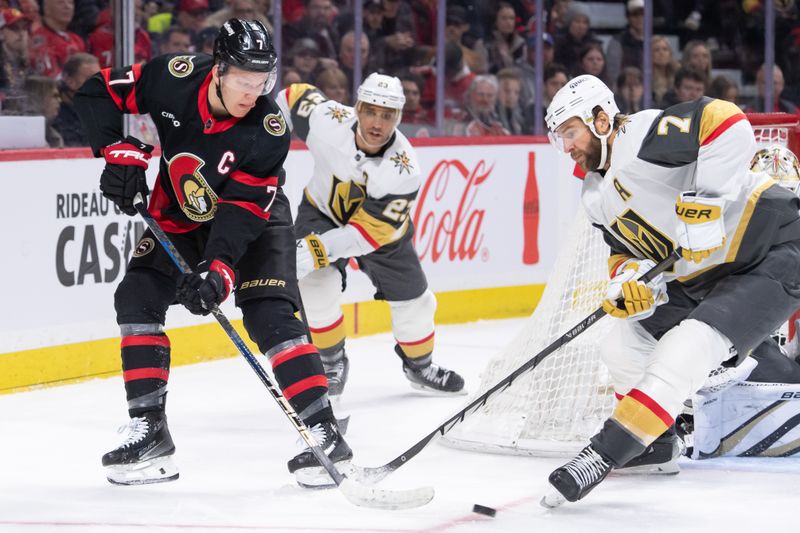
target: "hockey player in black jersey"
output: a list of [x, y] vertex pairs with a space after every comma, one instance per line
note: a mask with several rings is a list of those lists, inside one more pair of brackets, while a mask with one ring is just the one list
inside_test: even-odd
[[[293, 314], [298, 310], [294, 235], [288, 200], [283, 193], [284, 165], [290, 142], [286, 124], [275, 102], [267, 95], [274, 85], [277, 59], [269, 32], [258, 22], [231, 19], [222, 26], [214, 46], [214, 57], [201, 54], [159, 56], [147, 64], [103, 70], [85, 83], [74, 100], [95, 155], [107, 159], [100, 181], [100, 190], [127, 214], [134, 215], [133, 200], [137, 193], [149, 194], [144, 174], [153, 148], [132, 137], [123, 138], [122, 114], [151, 114], [162, 144], [159, 171], [148, 209], [196, 272], [182, 275], [148, 230], [138, 243], [125, 276], [115, 292], [115, 306], [121, 333], [122, 365], [130, 418], [127, 437], [119, 447], [102, 456], [110, 482], [127, 485], [175, 480], [179, 472], [170, 458], [175, 451], [164, 412], [170, 364], [170, 341], [163, 329], [167, 308], [177, 300], [195, 314], [208, 314], [210, 305], [222, 303], [233, 291], [249, 336], [268, 357], [283, 393], [334, 462], [349, 461], [353, 453], [339, 434], [328, 398], [328, 385], [317, 349], [309, 341], [304, 327]], [[308, 449], [289, 462], [289, 469], [303, 486], [331, 484]]]

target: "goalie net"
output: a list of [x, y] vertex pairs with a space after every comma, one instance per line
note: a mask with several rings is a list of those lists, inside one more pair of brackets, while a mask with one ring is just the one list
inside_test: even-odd
[[[578, 452], [613, 411], [616, 401], [607, 370], [601, 361], [597, 347], [613, 322], [606, 317], [544, 360], [537, 368], [521, 377], [446, 435], [443, 440], [447, 445], [479, 451], [536, 456], [559, 455]], [[523, 364], [595, 310], [603, 299], [608, 278], [607, 267], [608, 249], [599, 231], [591, 227], [581, 208], [560, 248], [541, 300], [524, 327], [505, 349], [492, 359], [482, 373], [480, 387], [476, 395], [480, 395]], [[786, 145], [800, 155], [800, 117], [777, 113], [748, 115], [759, 148], [774, 143]]]

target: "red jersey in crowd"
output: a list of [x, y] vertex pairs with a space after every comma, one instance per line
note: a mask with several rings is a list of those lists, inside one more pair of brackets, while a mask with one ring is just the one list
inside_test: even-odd
[[[89, 52], [98, 58], [101, 68], [111, 68], [113, 60], [113, 53], [114, 35], [110, 9], [105, 9], [98, 16], [96, 29], [89, 35], [88, 41], [88, 45]], [[148, 62], [152, 57], [152, 42], [148, 33], [141, 28], [137, 28], [135, 33], [134, 42], [134, 63]]]
[[57, 31], [44, 24], [32, 33], [31, 44], [31, 61], [33, 69], [36, 73], [53, 78], [60, 77], [64, 64], [69, 56], [79, 52], [86, 52], [85, 42], [76, 34], [68, 31], [64, 32]]

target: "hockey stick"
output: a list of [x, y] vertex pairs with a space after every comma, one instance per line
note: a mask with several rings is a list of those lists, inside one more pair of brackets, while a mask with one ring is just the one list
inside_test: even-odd
[[[223, 329], [243, 356], [306, 443], [318, 461], [331, 477], [347, 500], [358, 506], [392, 510], [418, 507], [427, 504], [434, 496], [433, 487], [422, 487], [415, 489], [393, 491], [368, 487], [349, 479], [337, 469], [330, 459], [325, 454], [308, 428], [282, 393], [273, 383], [270, 377], [241, 338], [223, 312], [214, 304], [210, 310]], [[191, 273], [192, 269], [177, 250], [165, 232], [147, 210], [141, 194], [137, 194], [134, 200], [134, 207], [158, 240], [180, 271], [185, 274]]]
[[[368, 484], [377, 483], [405, 464], [419, 453], [433, 441], [449, 432], [453, 427], [462, 422], [470, 415], [486, 404], [489, 398], [506, 389], [519, 377], [534, 369], [548, 356], [577, 337], [607, 314], [601, 306], [591, 314], [495, 385], [470, 403], [464, 408], [443, 422], [439, 426], [393, 460], [379, 467], [355, 467], [356, 477], [361, 481]], [[678, 248], [647, 272], [640, 280], [647, 283], [673, 265], [681, 256], [681, 249]]]

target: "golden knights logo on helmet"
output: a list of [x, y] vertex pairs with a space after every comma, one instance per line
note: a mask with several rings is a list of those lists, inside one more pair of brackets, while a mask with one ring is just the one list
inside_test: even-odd
[[170, 183], [183, 213], [191, 220], [198, 222], [204, 222], [212, 219], [216, 213], [218, 197], [207, 183], [199, 170], [206, 164], [199, 157], [188, 153], [179, 153], [168, 162], [168, 172]]
[[767, 173], [772, 179], [776, 180], [779, 184], [797, 194], [800, 193], [800, 164], [797, 157], [792, 151], [781, 145], [774, 144], [758, 150], [751, 161], [751, 171]]

